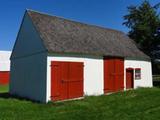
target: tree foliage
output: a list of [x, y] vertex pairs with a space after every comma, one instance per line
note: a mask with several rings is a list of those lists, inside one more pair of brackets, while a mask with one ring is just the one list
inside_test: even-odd
[[124, 16], [125, 23], [124, 21], [123, 25], [127, 26], [130, 30], [128, 34], [129, 34], [129, 38], [130, 37], [137, 43], [139, 48], [143, 50], [146, 54], [150, 55], [151, 51], [152, 48], [158, 44], [160, 44], [160, 14], [158, 11], [160, 7], [160, 3], [157, 4], [153, 6], [148, 1], [144, 0], [142, 4], [138, 6], [134, 6], [132, 5], [128, 7], [128, 14]]

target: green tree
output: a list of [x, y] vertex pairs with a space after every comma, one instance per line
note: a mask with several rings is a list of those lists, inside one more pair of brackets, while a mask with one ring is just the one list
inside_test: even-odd
[[150, 1], [144, 0], [141, 5], [137, 6], [132, 6], [132, 5], [128, 7], [128, 14], [124, 16], [125, 23], [124, 21], [123, 25], [127, 26], [130, 30], [128, 34], [129, 34], [129, 37], [133, 39], [137, 43], [139, 48], [147, 54], [150, 55], [151, 53], [151, 48], [156, 45], [159, 44], [160, 44], [160, 16], [158, 12], [158, 11], [160, 7], [160, 3], [157, 4], [153, 6], [148, 2]]

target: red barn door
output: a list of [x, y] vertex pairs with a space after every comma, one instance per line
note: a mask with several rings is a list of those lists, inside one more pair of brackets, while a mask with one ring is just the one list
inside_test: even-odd
[[133, 87], [134, 82], [132, 81], [134, 81], [133, 78], [133, 69], [126, 69], [126, 89], [134, 88]]
[[0, 71], [0, 85], [4, 85], [9, 83], [10, 76], [10, 72], [8, 71]]
[[114, 67], [115, 69], [114, 65], [115, 65], [113, 60], [111, 59], [106, 59], [108, 60], [104, 60], [104, 90], [105, 94], [107, 92], [113, 92], [115, 89], [115, 83], [114, 85], [115, 81], [115, 77], [114, 74], [115, 70]]
[[105, 58], [104, 61], [104, 93], [113, 92], [117, 91], [125, 89], [124, 88], [124, 60], [120, 58]]
[[83, 96], [83, 63], [70, 62], [69, 65], [69, 74], [68, 78], [69, 76], [68, 83], [68, 97], [69, 99], [81, 97]]
[[68, 79], [68, 64], [64, 62], [52, 62], [51, 65], [51, 99], [54, 100], [52, 99], [57, 100], [62, 100], [67, 99], [67, 94], [68, 94], [66, 90], [68, 89], [68, 85], [64, 83], [66, 82], [64, 80]]
[[56, 101], [57, 100], [62, 100], [75, 98], [82, 97], [83, 95], [83, 63], [79, 62], [55, 62], [55, 61], [51, 63], [51, 99]]

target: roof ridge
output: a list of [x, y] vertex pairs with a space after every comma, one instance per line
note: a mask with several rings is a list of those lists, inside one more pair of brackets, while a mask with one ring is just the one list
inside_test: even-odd
[[34, 12], [42, 15], [46, 15], [51, 17], [55, 17], [61, 19], [67, 20], [68, 21], [77, 23], [89, 26], [93, 27], [97, 27], [98, 28], [112, 31], [121, 33], [122, 34], [126, 34], [122, 31], [110, 28], [108, 28], [106, 27], [93, 24], [85, 23], [83, 22], [70, 19], [60, 16], [58, 16], [50, 14], [43, 12], [38, 11], [30, 9], [26, 9], [27, 12]]

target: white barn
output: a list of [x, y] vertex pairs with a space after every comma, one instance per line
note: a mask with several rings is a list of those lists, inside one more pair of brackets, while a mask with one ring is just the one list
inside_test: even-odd
[[152, 75], [150, 58], [138, 49], [135, 43], [122, 32], [115, 30], [100, 27], [81, 23], [33, 11], [27, 10], [24, 16], [11, 57], [11, 72], [10, 93], [16, 95], [34, 100], [43, 102], [71, 99], [82, 97], [85, 95], [99, 95], [111, 92], [133, 88], [142, 87], [152, 87]]
[[8, 84], [9, 82], [10, 67], [10, 58], [11, 52], [9, 51], [0, 51], [0, 85]]

